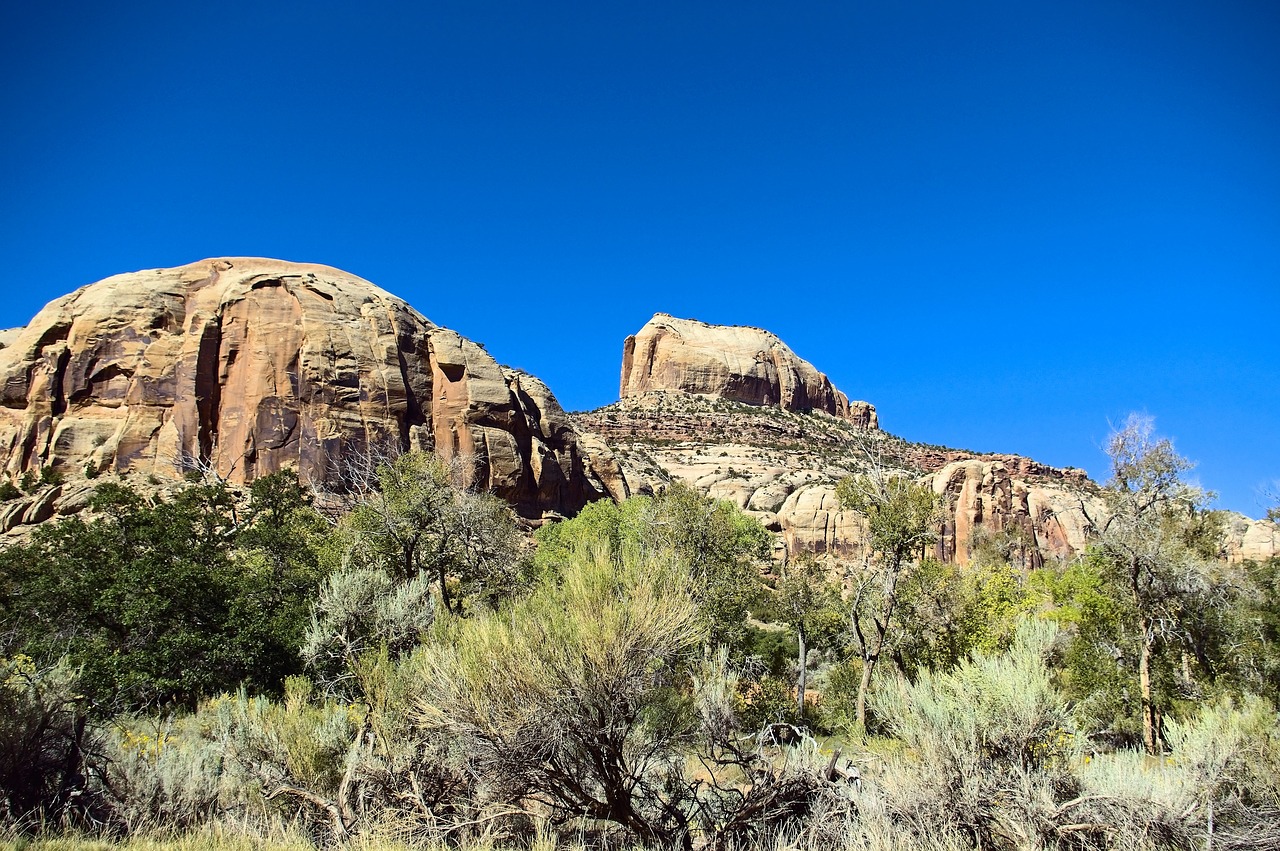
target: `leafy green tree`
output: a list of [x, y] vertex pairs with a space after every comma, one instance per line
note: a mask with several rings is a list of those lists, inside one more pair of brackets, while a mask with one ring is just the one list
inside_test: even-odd
[[[271, 671], [281, 684], [285, 677], [299, 672], [299, 650], [309, 621], [312, 601], [327, 572], [318, 558], [332, 527], [313, 507], [311, 491], [301, 485], [294, 470], [287, 469], [259, 478], [250, 485], [248, 502], [240, 515], [231, 550], [233, 589], [228, 616], [230, 630], [236, 635], [238, 644], [252, 651], [242, 662], [249, 670]], [[278, 692], [278, 684], [268, 690]]]
[[863, 515], [867, 525], [869, 550], [876, 556], [874, 563], [854, 575], [850, 622], [863, 669], [857, 699], [857, 723], [866, 728], [866, 701], [875, 668], [894, 629], [901, 581], [915, 563], [913, 559], [929, 543], [935, 540], [941, 512], [941, 500], [930, 488], [903, 474], [891, 473], [874, 462], [869, 473], [844, 479], [837, 486], [837, 495], [843, 507]]
[[540, 577], [558, 573], [562, 566], [578, 556], [583, 549], [602, 548], [620, 558], [625, 550], [640, 548], [649, 537], [643, 528], [652, 512], [653, 497], [634, 496], [621, 503], [603, 500], [587, 504], [575, 517], [543, 525], [535, 532], [536, 548], [533, 559], [534, 573]]
[[351, 510], [341, 522], [336, 539], [342, 567], [377, 568], [398, 581], [406, 582], [425, 572], [437, 583], [441, 607], [454, 614], [462, 614], [469, 599], [495, 604], [510, 592], [518, 576], [520, 543], [511, 509], [495, 495], [470, 491], [465, 486], [461, 461], [451, 465], [429, 453], [414, 451], [389, 459], [374, 459], [364, 465], [373, 468], [358, 477]]
[[893, 658], [899, 670], [911, 680], [919, 671], [944, 671], [953, 668], [974, 652], [995, 654], [1007, 649], [1021, 620], [1041, 603], [1044, 596], [1028, 585], [1020, 571], [1007, 564], [979, 560], [965, 567], [924, 558], [905, 576], [900, 588], [899, 617], [902, 627], [892, 646]]
[[647, 504], [649, 511], [641, 511], [642, 543], [653, 553], [674, 553], [689, 569], [700, 609], [706, 620], [711, 645], [724, 645], [736, 652], [745, 641], [747, 614], [761, 591], [759, 566], [771, 552], [773, 537], [760, 523], [726, 500], [711, 500], [684, 483], [675, 483]]
[[100, 484], [91, 500], [92, 518], [71, 517], [39, 527], [28, 542], [0, 550], [1, 607], [20, 650], [45, 663], [65, 655], [82, 668], [81, 685], [100, 713], [114, 708], [194, 704], [199, 696], [245, 685], [257, 691], [278, 691], [284, 676], [300, 669], [296, 648], [306, 623], [304, 612], [318, 578], [316, 563], [300, 539], [283, 541], [277, 533], [314, 527], [319, 521], [308, 511], [300, 488], [286, 474], [262, 484], [243, 514], [236, 496], [224, 483], [189, 483], [170, 496], [145, 496], [116, 482]]
[[1034, 581], [1049, 592], [1053, 604], [1046, 616], [1070, 631], [1071, 639], [1063, 650], [1057, 673], [1063, 693], [1075, 702], [1076, 712], [1088, 732], [1107, 747], [1128, 747], [1141, 741], [1141, 730], [1136, 662], [1137, 635], [1133, 626], [1136, 622], [1131, 599], [1113, 580], [1113, 567], [1095, 550], [1091, 550], [1081, 559], [1056, 568], [1046, 568], [1035, 575]]
[[1223, 560], [1206, 561], [1194, 593], [1185, 595], [1180, 605], [1178, 627], [1164, 656], [1178, 656], [1165, 662], [1177, 666], [1177, 697], [1209, 700], [1219, 696], [1242, 698], [1249, 694], [1265, 696], [1280, 707], [1280, 559], [1273, 558], [1260, 562], [1230, 563]]
[[826, 567], [812, 558], [797, 560], [784, 567], [782, 577], [778, 584], [777, 603], [778, 609], [795, 630], [797, 638], [797, 676], [795, 694], [797, 718], [804, 719], [808, 669], [808, 651], [814, 639], [831, 638], [838, 634], [843, 620], [843, 608], [839, 584], [831, 580]]
[[1280, 557], [1274, 556], [1264, 561], [1244, 564], [1240, 569], [1238, 591], [1231, 604], [1219, 610], [1227, 621], [1222, 631], [1229, 637], [1228, 646], [1230, 651], [1221, 667], [1226, 676], [1234, 680], [1242, 692], [1250, 691], [1268, 697], [1274, 706], [1280, 707]]
[[98, 488], [90, 506], [102, 516], [87, 522], [75, 517], [38, 528], [29, 544], [10, 547], [0, 557], [17, 593], [7, 607], [21, 620], [25, 650], [37, 658], [55, 658], [64, 651], [85, 668], [81, 684], [97, 703], [139, 706], [175, 703], [191, 705], [199, 694], [239, 682], [231, 673], [250, 673], [233, 665], [235, 635], [228, 633], [231, 569], [226, 535], [233, 529], [229, 494], [199, 485], [183, 489], [172, 499], [148, 500], [121, 485], [109, 483]]

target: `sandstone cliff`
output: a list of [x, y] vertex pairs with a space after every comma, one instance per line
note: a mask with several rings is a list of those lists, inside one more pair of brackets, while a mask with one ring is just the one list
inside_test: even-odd
[[[1095, 515], [1101, 505], [1086, 479], [1071, 470], [1056, 470], [1023, 458], [1024, 465], [1010, 464], [1000, 456], [953, 461], [926, 478], [936, 493], [942, 496], [949, 511], [934, 551], [939, 560], [965, 563], [982, 543], [1000, 549], [1007, 560], [1028, 567], [1041, 567], [1045, 556], [1066, 558], [1085, 549], [1089, 528], [1082, 505]], [[1019, 474], [1019, 466], [1037, 469], [1036, 475]]]
[[682, 480], [713, 497], [730, 500], [780, 534], [780, 544], [790, 553], [830, 554], [857, 561], [866, 556], [864, 520], [856, 513], [842, 510], [834, 492], [841, 478], [866, 470], [869, 452], [889, 466], [913, 474], [945, 498], [948, 514], [934, 556], [966, 564], [981, 546], [1000, 547], [1013, 562], [1034, 566], [1046, 558], [1070, 558], [1086, 546], [1086, 529], [1081, 500], [1095, 513], [1099, 508], [1095, 487], [1081, 470], [1054, 468], [1014, 455], [980, 455], [908, 442], [881, 432], [869, 432], [846, 420], [676, 393], [637, 395], [593, 412], [574, 415], [581, 428], [598, 433], [616, 451], [633, 491], [657, 491], [673, 480]]
[[1262, 561], [1280, 553], [1280, 525], [1273, 521], [1265, 519], [1254, 520], [1237, 513], [1228, 513], [1224, 519], [1224, 552], [1228, 561], [1237, 562], [1253, 560]]
[[678, 319], [662, 313], [655, 315], [636, 335], [626, 338], [623, 353], [620, 398], [625, 399], [653, 392], [688, 393], [792, 411], [820, 411], [871, 429], [879, 427], [875, 407], [866, 402], [850, 402], [845, 394], [834, 388], [827, 376], [799, 357], [775, 335], [761, 329], [737, 326], [716, 326], [693, 320]]
[[[138, 471], [172, 478], [191, 466], [203, 466], [236, 483], [292, 465], [307, 482], [336, 476], [347, 453], [392, 445], [476, 457], [476, 484], [496, 491], [528, 519], [575, 511], [590, 500], [627, 494], [619, 468], [603, 445], [585, 451], [570, 420], [542, 382], [498, 365], [480, 346], [432, 323], [401, 300], [359, 278], [329, 267], [254, 258], [228, 258], [114, 276], [49, 303], [26, 327], [0, 336], [0, 463], [10, 476], [46, 468], [74, 477], [83, 470]], [[6, 510], [3, 523], [36, 522], [53, 508]]]

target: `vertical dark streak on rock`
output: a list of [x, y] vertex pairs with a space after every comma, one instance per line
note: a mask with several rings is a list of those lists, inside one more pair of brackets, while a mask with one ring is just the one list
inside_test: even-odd
[[221, 316], [211, 318], [202, 329], [198, 352], [195, 379], [195, 390], [198, 419], [198, 440], [201, 462], [209, 462], [216, 444], [221, 401], [221, 383], [219, 379], [221, 338]]
[[634, 361], [636, 339], [634, 335], [630, 335], [625, 338], [623, 348], [622, 368], [619, 394], [619, 398], [625, 395], [629, 383]]
[[422, 402], [418, 398], [414, 386], [406, 353], [415, 351], [416, 345], [415, 329], [409, 322], [404, 324], [409, 327], [403, 327], [394, 314], [391, 319], [396, 341], [396, 354], [402, 382], [405, 390], [405, 410], [403, 416], [398, 418], [400, 446], [402, 450], [411, 449], [410, 434], [411, 427], [424, 424], [428, 421], [423, 411]]
[[23, 438], [21, 444], [21, 460], [20, 469], [25, 470], [30, 469], [31, 458], [34, 453], [36, 437], [38, 432], [38, 428], [28, 428]]
[[69, 362], [71, 353], [69, 348], [64, 347], [58, 354], [55, 364], [54, 374], [50, 380], [51, 414], [55, 417], [59, 416], [66, 411], [67, 406], [64, 389], [64, 381], [66, 369]]

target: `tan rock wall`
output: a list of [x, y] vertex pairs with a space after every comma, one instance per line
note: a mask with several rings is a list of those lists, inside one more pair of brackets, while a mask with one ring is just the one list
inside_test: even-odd
[[1004, 461], [970, 459], [949, 463], [927, 479], [934, 491], [945, 499], [947, 514], [934, 554], [941, 560], [964, 564], [970, 562], [982, 534], [1006, 536], [1001, 545], [1013, 548], [1015, 558], [1020, 557], [1031, 567], [1040, 567], [1045, 557], [1064, 559], [1083, 551], [1087, 543], [1086, 509], [1095, 515], [1101, 510], [1097, 500], [1077, 487], [1063, 486], [1068, 482], [1074, 483], [1074, 476], [1065, 476], [1062, 482], [1039, 482], [1018, 478]]
[[5, 335], [0, 353], [0, 465], [11, 476], [48, 466], [74, 477], [89, 463], [117, 472], [142, 471], [172, 477], [191, 465], [204, 465], [236, 483], [292, 465], [309, 482], [334, 477], [349, 453], [387, 446], [434, 449], [444, 456], [475, 455], [477, 484], [499, 493], [529, 519], [575, 511], [589, 500], [626, 491], [615, 461], [598, 441], [587, 457], [567, 416], [544, 385], [532, 377], [501, 368], [480, 346], [430, 322], [401, 300], [359, 278], [329, 267], [254, 258], [227, 258], [115, 276], [49, 303], [26, 328]]
[[1224, 549], [1227, 559], [1232, 562], [1255, 561], [1262, 561], [1280, 554], [1280, 524], [1265, 519], [1254, 520], [1239, 514], [1227, 514], [1224, 525], [1225, 536]]

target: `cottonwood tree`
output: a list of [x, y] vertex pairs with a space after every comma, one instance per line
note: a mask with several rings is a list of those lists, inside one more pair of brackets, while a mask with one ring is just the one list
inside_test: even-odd
[[1028, 586], [1019, 570], [1009, 564], [981, 560], [962, 566], [926, 558], [921, 560], [900, 583], [898, 608], [900, 623], [907, 624], [892, 643], [892, 657], [898, 670], [911, 681], [924, 671], [943, 671], [953, 669], [974, 652], [996, 653], [1007, 648], [1022, 617], [1042, 603], [1044, 597]]
[[642, 550], [656, 555], [667, 554], [674, 556], [688, 569], [693, 585], [696, 601], [708, 627], [708, 640], [711, 645], [725, 644], [735, 651], [742, 647], [745, 638], [747, 612], [761, 590], [758, 564], [768, 556], [773, 538], [761, 524], [729, 501], [710, 499], [684, 483], [674, 483], [662, 493], [639, 504], [637, 533]]
[[862, 667], [856, 705], [857, 722], [864, 730], [866, 722], [866, 701], [875, 667], [884, 651], [895, 622], [901, 581], [923, 548], [936, 539], [942, 508], [941, 498], [929, 488], [900, 471], [890, 471], [872, 455], [869, 472], [842, 480], [837, 487], [837, 495], [843, 507], [861, 514], [867, 523], [868, 548], [872, 556], [865, 568], [855, 572], [850, 609], [850, 621]]
[[1153, 696], [1153, 659], [1166, 642], [1180, 637], [1184, 610], [1204, 586], [1204, 531], [1200, 523], [1205, 493], [1182, 479], [1193, 465], [1176, 451], [1171, 440], [1157, 436], [1152, 418], [1133, 414], [1109, 436], [1106, 449], [1111, 465], [1111, 477], [1104, 490], [1105, 517], [1086, 516], [1097, 531], [1097, 548], [1132, 608], [1137, 644], [1137, 670], [1143, 744], [1148, 753], [1158, 753], [1159, 711]]

